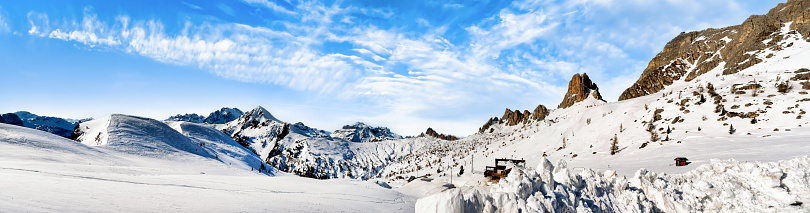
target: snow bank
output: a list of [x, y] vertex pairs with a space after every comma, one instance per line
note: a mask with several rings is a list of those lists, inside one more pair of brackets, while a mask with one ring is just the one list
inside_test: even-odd
[[419, 199], [416, 204], [416, 212], [632, 212], [687, 212], [704, 211], [737, 212], [803, 212], [810, 211], [810, 204], [801, 205], [810, 201], [810, 189], [808, 172], [810, 168], [810, 159], [808, 156], [777, 162], [741, 162], [733, 160], [714, 160], [709, 164], [702, 165], [687, 173], [676, 175], [658, 174], [642, 169], [638, 170], [634, 176], [628, 179], [609, 170], [601, 173], [588, 169], [573, 174], [561, 159], [555, 167], [546, 158], [535, 169], [527, 168], [518, 168], [512, 171], [511, 175], [495, 185], [453, 189]]

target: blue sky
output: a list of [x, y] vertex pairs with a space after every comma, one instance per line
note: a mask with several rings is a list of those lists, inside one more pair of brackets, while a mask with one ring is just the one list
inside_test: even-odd
[[736, 25], [752, 14], [763, 14], [780, 2], [772, 0], [718, 0], [709, 2], [696, 0], [638, 0], [398, 1], [306, 1], [288, 0], [195, 1], [0, 1], [0, 71], [2, 75], [0, 112], [29, 111], [37, 114], [72, 118], [101, 117], [114, 112], [162, 119], [175, 114], [191, 113], [206, 114], [221, 107], [237, 107], [245, 111], [261, 104], [281, 120], [295, 122], [330, 131], [356, 121], [387, 127], [400, 134], [414, 135], [431, 126], [438, 131], [465, 136], [473, 133], [490, 117], [502, 115], [504, 108], [533, 110], [540, 103], [552, 108], [558, 105], [573, 73], [587, 73], [598, 86], [607, 101], [616, 101], [621, 92], [635, 81], [651, 59], [672, 38], [681, 32]]

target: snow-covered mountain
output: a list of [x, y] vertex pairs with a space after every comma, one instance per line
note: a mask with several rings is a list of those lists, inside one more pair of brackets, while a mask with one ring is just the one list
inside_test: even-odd
[[349, 178], [366, 179], [380, 177], [383, 168], [390, 163], [398, 160], [424, 144], [430, 143], [435, 140], [425, 138], [367, 143], [356, 143], [340, 138], [331, 137], [329, 132], [324, 131], [309, 127], [300, 122], [293, 124], [283, 122], [276, 118], [268, 111], [261, 106], [245, 113], [237, 119], [223, 125], [217, 125], [218, 129], [230, 135], [234, 140], [255, 153], [269, 165], [281, 171], [293, 173], [303, 176], [322, 179], [331, 178]]
[[389, 128], [385, 127], [373, 127], [365, 124], [361, 122], [358, 122], [352, 125], [346, 125], [339, 129], [334, 131], [331, 135], [331, 137], [344, 139], [353, 142], [377, 142], [387, 140], [391, 140], [402, 139], [403, 137], [397, 134], [391, 132]]
[[[0, 123], [0, 189], [0, 210], [11, 212], [44, 212], [56, 210], [72, 212], [107, 212], [112, 208], [133, 211], [160, 212], [169, 209], [182, 212], [278, 211], [295, 212], [343, 211], [348, 212], [413, 212], [415, 200], [396, 191], [381, 187], [373, 181], [325, 180], [315, 180], [273, 171], [270, 175], [252, 171], [260, 160], [219, 131], [211, 128], [207, 125], [184, 122], [168, 122], [167, 124], [196, 143], [205, 142], [203, 148], [212, 153], [218, 153], [212, 158], [182, 151], [175, 152], [169, 157], [142, 155], [136, 152], [121, 152], [106, 145], [90, 146], [38, 130]], [[111, 124], [116, 121], [141, 120], [135, 117], [114, 115]], [[126, 137], [139, 138], [147, 135], [132, 134]], [[146, 129], [155, 127], [147, 124]]]
[[189, 114], [178, 114], [174, 116], [169, 117], [164, 121], [183, 121], [195, 123], [203, 123], [205, 119], [205, 117], [197, 114], [196, 113], [193, 113]]
[[[417, 205], [418, 211], [555, 212], [595, 212], [810, 211], [810, 197], [809, 152], [810, 122], [806, 114], [810, 107], [810, 32], [807, 19], [810, 1], [791, 0], [774, 8], [767, 15], [753, 16], [738, 26], [685, 33], [672, 40], [650, 64], [636, 83], [626, 90], [618, 102], [605, 102], [597, 86], [585, 73], [574, 75], [560, 103], [540, 103], [533, 111], [505, 109], [504, 115], [487, 120], [477, 133], [461, 138], [440, 134], [431, 128], [421, 137], [403, 138], [386, 128], [356, 123], [331, 133], [297, 123], [282, 122], [261, 106], [244, 113], [236, 109], [224, 108], [205, 117], [194, 114], [173, 117], [164, 122], [134, 116], [116, 115], [82, 123], [74, 128], [72, 139], [81, 142], [65, 146], [44, 141], [40, 146], [61, 147], [80, 155], [111, 157], [121, 155], [177, 162], [206, 162], [243, 171], [265, 167], [273, 174], [293, 173], [300, 176], [322, 179], [350, 178], [375, 181], [421, 199]], [[0, 146], [14, 147], [25, 146], [25, 141], [56, 140], [37, 132], [0, 123]], [[501, 158], [523, 159], [527, 165], [510, 165], [515, 171], [501, 182], [492, 182], [483, 177], [483, 169]], [[1, 116], [5, 123], [34, 119], [29, 114]], [[677, 157], [688, 157], [689, 165], [676, 167], [672, 160]], [[42, 125], [59, 126], [64, 122], [40, 119]]]
[[229, 108], [225, 107], [218, 110], [210, 113], [207, 117], [199, 115], [195, 113], [187, 114], [178, 114], [174, 116], [169, 117], [166, 121], [185, 121], [195, 123], [218, 124], [223, 124], [234, 120], [243, 114], [243, 112], [236, 108]]
[[169, 121], [163, 122], [152, 119], [126, 115], [114, 114], [103, 118], [81, 123], [76, 128], [73, 134], [72, 139], [82, 144], [104, 150], [108, 150], [117, 153], [160, 159], [171, 160], [189, 158], [203, 158], [228, 164], [229, 166], [249, 170], [259, 170], [264, 167], [256, 155], [241, 146], [227, 135], [209, 126], [183, 121]]
[[19, 112], [3, 114], [0, 118], [0, 123], [4, 123], [26, 127], [43, 131], [58, 135], [70, 139], [71, 133], [76, 125], [81, 122], [87, 121], [92, 119], [80, 119], [82, 120], [69, 119], [47, 116], [41, 116], [25, 111], [17, 111]]

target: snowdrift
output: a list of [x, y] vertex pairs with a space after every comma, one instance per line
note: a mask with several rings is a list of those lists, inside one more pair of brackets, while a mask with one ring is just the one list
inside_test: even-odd
[[802, 204], [810, 199], [810, 175], [810, 159], [806, 156], [789, 160], [774, 162], [741, 162], [733, 160], [721, 161], [717, 160], [680, 175], [657, 174], [641, 168], [629, 179], [619, 176], [610, 170], [601, 173], [588, 169], [578, 172], [573, 172], [567, 168], [567, 162], [560, 160], [555, 167], [545, 158], [536, 168], [520, 168], [513, 170], [511, 175], [492, 186], [469, 187], [452, 189], [420, 199], [416, 204], [417, 212], [662, 212], [696, 212], [710, 211], [733, 212], [810, 212], [810, 205]]

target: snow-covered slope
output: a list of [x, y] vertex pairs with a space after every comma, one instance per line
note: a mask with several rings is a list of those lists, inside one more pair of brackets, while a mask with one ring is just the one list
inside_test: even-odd
[[616, 175], [613, 171], [598, 172], [588, 169], [574, 172], [568, 168], [565, 161], [559, 161], [555, 167], [549, 161], [544, 159], [534, 168], [515, 167], [509, 176], [495, 185], [455, 188], [420, 199], [416, 205], [417, 212], [705, 212], [805, 212], [810, 211], [810, 206], [803, 205], [802, 201], [810, 200], [810, 188], [808, 184], [810, 168], [810, 158], [802, 157], [797, 159], [765, 163], [760, 162], [716, 161], [700, 166], [689, 172], [678, 175], [659, 174], [643, 169], [639, 170], [630, 178]]
[[227, 135], [207, 125], [180, 121], [182, 122], [168, 122], [168, 125], [188, 138], [195, 144], [199, 145], [203, 149], [207, 150], [214, 155], [214, 158], [228, 165], [247, 170], [258, 169], [262, 168], [262, 161], [254, 154], [243, 147], [232, 139]]
[[[181, 158], [165, 159], [120, 152], [106, 146], [89, 146], [38, 130], [4, 124], [0, 124], [0, 190], [0, 211], [7, 212], [107, 212], [111, 211], [144, 212], [174, 211], [179, 212], [347, 212], [413, 212], [414, 200], [398, 192], [378, 186], [373, 182], [342, 180], [329, 180], [323, 181], [289, 175], [269, 176], [227, 164], [214, 159], [188, 154]], [[217, 141], [227, 141], [227, 137], [218, 137], [203, 125], [178, 122], [173, 124], [194, 139], [205, 140], [217, 144], [205, 146], [214, 149], [223, 147]], [[218, 156], [238, 156], [247, 151], [232, 150], [235, 155], [229, 155], [223, 150]]]
[[352, 125], [345, 125], [340, 129], [335, 131], [330, 135], [334, 138], [339, 138], [353, 142], [376, 142], [385, 140], [389, 140], [402, 139], [402, 136], [391, 132], [387, 127], [373, 127], [365, 124], [361, 122], [358, 122]]
[[86, 129], [86, 133], [79, 133], [78, 141], [84, 144], [94, 146], [103, 146], [106, 148], [130, 154], [154, 157], [169, 157], [178, 153], [192, 153], [203, 157], [212, 158], [216, 156], [202, 148], [202, 144], [196, 143], [187, 137], [173, 129], [166, 124], [157, 120], [127, 115], [114, 114], [102, 120], [101, 119], [81, 124], [78, 129]]
[[385, 141], [372, 143], [355, 143], [339, 138], [330, 137], [330, 133], [312, 128], [300, 123], [292, 124], [280, 121], [264, 108], [257, 107], [233, 121], [223, 125], [217, 125], [224, 133], [229, 133], [231, 137], [245, 147], [253, 151], [270, 166], [282, 171], [293, 173], [303, 176], [322, 179], [329, 178], [348, 178], [367, 179], [381, 177], [383, 168], [392, 163], [428, 144], [433, 143], [436, 139], [422, 137], [410, 139]]
[[265, 167], [260, 159], [250, 151], [241, 146], [227, 135], [207, 125], [180, 121], [170, 121], [166, 123], [152, 119], [126, 115], [114, 114], [104, 118], [82, 123], [76, 129], [74, 140], [86, 145], [116, 153], [159, 159], [165, 159], [170, 160], [174, 159], [203, 158], [209, 161], [218, 162], [234, 168], [258, 171]]
[[71, 133], [76, 125], [81, 122], [87, 121], [92, 119], [87, 119], [77, 120], [46, 116], [41, 116], [25, 111], [17, 111], [19, 112], [4, 114], [0, 119], [0, 123], [4, 123], [24, 126], [29, 128], [41, 130], [67, 138], [71, 138]]

